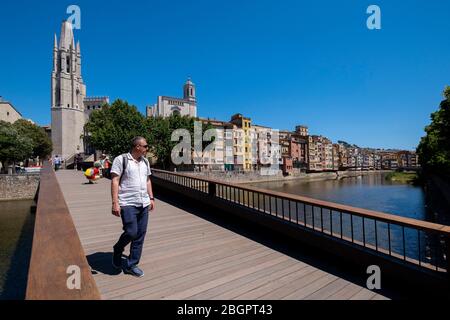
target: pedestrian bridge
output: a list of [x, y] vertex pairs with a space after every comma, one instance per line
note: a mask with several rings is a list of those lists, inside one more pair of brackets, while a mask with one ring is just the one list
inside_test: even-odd
[[[140, 267], [146, 272], [145, 276], [139, 279], [117, 272], [111, 267], [112, 247], [122, 232], [120, 219], [111, 215], [110, 181], [103, 179], [93, 185], [88, 185], [81, 171], [61, 170], [56, 173], [47, 165], [42, 172], [26, 299], [247, 299], [381, 299], [402, 298], [424, 292], [424, 287], [416, 287], [417, 292], [401, 289], [405, 281], [374, 291], [366, 289], [367, 265], [379, 265], [384, 279], [400, 279], [399, 274], [409, 278], [412, 284], [425, 283], [435, 293], [445, 292], [448, 279], [445, 241], [450, 233], [448, 227], [290, 195], [155, 170], [153, 178], [157, 207], [151, 214]], [[72, 265], [80, 266], [81, 274], [81, 289], [67, 288], [67, 268]], [[422, 253], [420, 241], [426, 235], [426, 241], [435, 244]], [[418, 243], [407, 235], [409, 230], [418, 231]], [[367, 222], [375, 221], [374, 230]], [[415, 255], [414, 245], [419, 248]]]

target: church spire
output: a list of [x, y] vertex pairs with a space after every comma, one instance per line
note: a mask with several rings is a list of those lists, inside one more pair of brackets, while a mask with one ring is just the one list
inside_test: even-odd
[[59, 49], [70, 49], [71, 44], [74, 44], [74, 37], [72, 28], [72, 24], [68, 21], [63, 21], [62, 23], [60, 39], [59, 45]]
[[57, 40], [57, 36], [55, 32], [54, 37], [54, 49], [57, 50], [58, 48]]

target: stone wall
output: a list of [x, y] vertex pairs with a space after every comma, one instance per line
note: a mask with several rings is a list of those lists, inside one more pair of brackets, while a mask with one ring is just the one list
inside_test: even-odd
[[11, 200], [17, 200], [34, 199], [36, 194], [39, 183], [40, 174], [23, 174], [21, 175], [0, 175], [0, 201]]
[[259, 171], [239, 172], [206, 172], [179, 172], [181, 173], [190, 175], [201, 178], [206, 178], [231, 183], [246, 183], [259, 182], [282, 181], [296, 180], [313, 181], [336, 179], [340, 179], [348, 177], [352, 177], [378, 173], [387, 171], [347, 171], [329, 172], [307, 173], [299, 173], [297, 172], [288, 176], [283, 176], [281, 171], [275, 175], [261, 175]]

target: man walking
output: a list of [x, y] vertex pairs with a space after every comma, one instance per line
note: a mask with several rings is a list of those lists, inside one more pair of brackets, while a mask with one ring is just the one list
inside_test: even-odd
[[54, 163], [55, 171], [58, 171], [60, 167], [61, 163], [61, 160], [57, 154], [54, 158], [53, 163]]
[[122, 219], [123, 227], [123, 233], [118, 241], [113, 248], [113, 258], [112, 265], [117, 269], [122, 268], [122, 254], [126, 246], [131, 243], [129, 256], [124, 267], [124, 272], [140, 278], [145, 274], [138, 266], [141, 256], [148, 223], [149, 214], [149, 210], [154, 210], [155, 206], [151, 182], [150, 178], [151, 172], [149, 163], [145, 156], [148, 150], [148, 146], [144, 137], [135, 137], [132, 141], [132, 148], [130, 153], [119, 156], [115, 158], [111, 169], [112, 179], [111, 187], [112, 201], [112, 214]]

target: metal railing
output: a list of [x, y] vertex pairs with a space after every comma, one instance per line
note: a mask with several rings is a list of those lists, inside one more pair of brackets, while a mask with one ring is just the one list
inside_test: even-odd
[[251, 209], [256, 214], [270, 215], [276, 219], [292, 224], [299, 228], [306, 228], [321, 235], [356, 246], [361, 249], [375, 252], [417, 267], [448, 274], [450, 249], [450, 226], [442, 225], [424, 221], [328, 202], [300, 196], [208, 179], [194, 177], [189, 175], [153, 169], [154, 177], [164, 180], [227, 203]]

